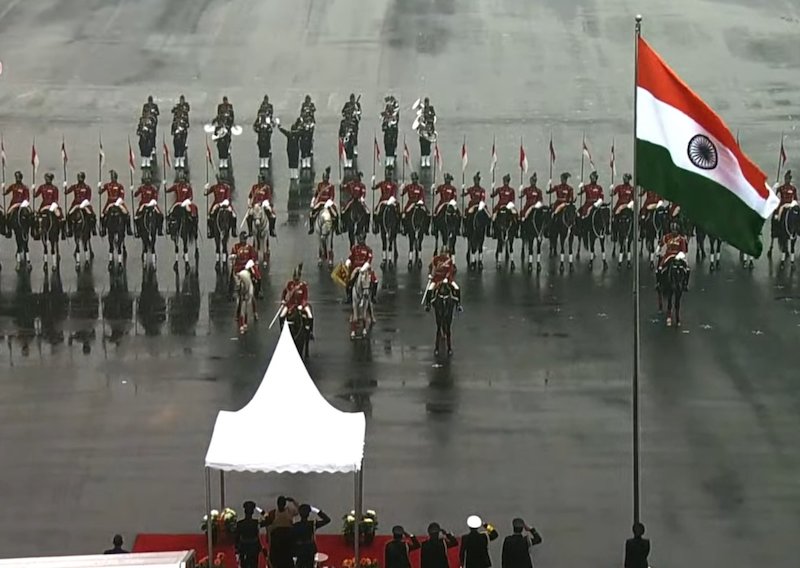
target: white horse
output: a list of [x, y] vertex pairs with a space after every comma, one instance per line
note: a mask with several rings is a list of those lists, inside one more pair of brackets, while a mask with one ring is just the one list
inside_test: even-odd
[[268, 200], [262, 203], [254, 205], [250, 213], [252, 220], [252, 224], [254, 236], [254, 246], [258, 256], [261, 260], [263, 267], [267, 267], [270, 260], [269, 231], [268, 232], [269, 222], [268, 214], [271, 210]]
[[323, 207], [316, 218], [316, 228], [319, 235], [319, 247], [318, 266], [322, 266], [326, 262], [328, 267], [332, 267], [334, 262], [333, 243], [334, 234], [333, 227], [333, 216], [330, 210], [333, 202], [329, 200]]
[[351, 328], [350, 336], [354, 340], [359, 332], [362, 337], [367, 337], [369, 331], [375, 322], [373, 310], [371, 294], [372, 276], [372, 270], [368, 262], [360, 268], [355, 276], [352, 292], [352, 312], [350, 320]]
[[250, 269], [254, 264], [252, 260], [247, 263], [245, 269], [235, 274], [234, 277], [236, 286], [237, 302], [236, 316], [240, 334], [244, 334], [248, 328], [248, 309], [252, 312], [253, 320], [257, 322], [258, 316], [256, 311], [254, 283]]

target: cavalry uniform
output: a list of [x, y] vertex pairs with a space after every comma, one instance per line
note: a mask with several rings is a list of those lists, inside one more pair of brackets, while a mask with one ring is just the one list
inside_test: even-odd
[[521, 219], [525, 220], [530, 213], [536, 205], [543, 202], [543, 197], [542, 192], [537, 186], [528, 186], [523, 189], [521, 195], [525, 200], [521, 213]]
[[[495, 189], [490, 196], [493, 198], [497, 196], [498, 200], [493, 209], [493, 219], [501, 209], [506, 208], [510, 203], [513, 207], [516, 198], [515, 191], [512, 187], [506, 184]], [[516, 210], [511, 212], [516, 216]]]
[[5, 215], [8, 216], [16, 209], [20, 207], [23, 203], [27, 203], [29, 206], [30, 198], [30, 191], [28, 187], [22, 183], [13, 183], [4, 191], [4, 195], [11, 195], [11, 201]]
[[589, 183], [582, 188], [582, 192], [584, 196], [584, 201], [579, 210], [579, 215], [584, 218], [588, 216], [591, 209], [598, 200], [603, 201], [604, 197], [603, 187], [596, 183]]
[[364, 200], [366, 196], [366, 186], [359, 179], [353, 179], [344, 186], [344, 191], [349, 195], [349, 199], [345, 205], [343, 211], [343, 213], [348, 210], [353, 203], [358, 200]]
[[252, 215], [255, 207], [260, 207], [265, 210], [269, 223], [270, 236], [275, 236], [274, 229], [276, 218], [272, 203], [273, 197], [271, 186], [265, 182], [258, 182], [252, 186], [248, 196], [248, 208], [246, 217], [249, 233], [253, 234], [252, 226], [253, 222]]
[[[245, 270], [249, 270], [257, 284], [261, 279], [261, 275], [258, 263], [257, 253], [254, 247], [248, 243], [237, 242], [232, 248], [230, 255], [233, 260], [233, 275]], [[248, 263], [252, 260], [252, 265], [248, 268]]]
[[189, 201], [188, 208], [192, 217], [196, 219], [198, 216], [198, 210], [197, 206], [193, 201], [193, 190], [190, 184], [185, 181], [178, 181], [170, 187], [166, 189], [166, 193], [175, 193], [175, 199], [170, 209], [169, 213], [171, 214], [174, 209], [188, 200]]
[[163, 215], [158, 204], [158, 188], [154, 185], [150, 183], [144, 183], [134, 192], [134, 198], [139, 197], [139, 202], [134, 217], [138, 222], [145, 208], [152, 203], [158, 219], [158, 234], [163, 236]]
[[213, 199], [208, 214], [210, 218], [219, 208], [223, 203], [227, 201], [227, 205], [231, 210], [235, 219], [236, 215], [231, 200], [231, 188], [226, 182], [218, 181], [217, 183], [207, 189], [205, 195], [213, 195]]
[[642, 205], [642, 216], [646, 215], [646, 212], [655, 210], [658, 207], [659, 203], [663, 201], [661, 197], [656, 193], [652, 191], [646, 190], [644, 194], [645, 199]]
[[429, 266], [429, 281], [425, 291], [424, 303], [427, 309], [429, 309], [434, 291], [446, 280], [451, 284], [454, 294], [460, 305], [460, 289], [454, 280], [456, 269], [454, 262], [450, 255], [446, 252], [433, 258]]
[[[373, 252], [371, 248], [365, 244], [355, 244], [350, 250], [349, 255], [345, 262], [345, 266], [349, 269], [349, 281], [352, 282], [357, 271], [361, 269], [365, 264], [370, 263], [371, 266], [373, 258]], [[377, 284], [377, 277], [373, 270], [372, 275], [372, 282]]]
[[311, 205], [312, 212], [312, 216], [315, 216], [328, 200], [333, 202], [330, 208], [335, 218], [338, 218], [338, 210], [335, 201], [335, 186], [328, 181], [321, 181], [317, 186]]
[[549, 189], [547, 193], [556, 195], [556, 200], [553, 206], [553, 215], [557, 214], [568, 204], [574, 202], [574, 189], [568, 183], [561, 183]]
[[423, 201], [424, 206], [425, 192], [423, 186], [418, 183], [412, 183], [414, 182], [404, 185], [402, 191], [402, 195], [409, 196], [403, 209], [402, 216], [404, 217], [419, 201]]
[[688, 242], [685, 236], [678, 233], [670, 232], [662, 237], [661, 243], [662, 253], [658, 266], [658, 273], [663, 272], [667, 267], [669, 262], [673, 260], [679, 253], [688, 254]]
[[797, 201], [797, 190], [795, 186], [790, 183], [786, 183], [777, 188], [776, 192], [780, 200], [779, 205], [776, 209], [774, 215], [775, 219], [779, 218], [784, 209], [788, 206]]
[[68, 211], [68, 217], [75, 209], [79, 208], [84, 201], [88, 202], [85, 208], [88, 210], [91, 215], [95, 215], [91, 204], [92, 194], [91, 187], [87, 184], [83, 182], [79, 182], [66, 189], [65, 195], [73, 194], [73, 200]]
[[629, 183], [625, 183], [616, 186], [613, 190], [612, 195], [617, 197], [617, 202], [613, 210], [614, 215], [617, 215], [634, 200], [634, 189]]
[[109, 208], [113, 205], [117, 205], [117, 200], [121, 199], [123, 201], [118, 205], [125, 215], [130, 214], [124, 201], [125, 195], [124, 187], [119, 182], [111, 181], [103, 185], [99, 190], [100, 195], [106, 194], [107, 198], [101, 212], [101, 217], [105, 216]]
[[41, 199], [39, 204], [38, 211], [40, 214], [53, 205], [55, 205], [54, 211], [57, 218], [62, 219], [62, 212], [59, 203], [59, 192], [57, 187], [51, 183], [44, 183], [37, 188], [33, 197], [40, 197]]
[[439, 197], [439, 202], [436, 204], [433, 215], [434, 217], [438, 216], [442, 209], [451, 201], [455, 200], [457, 195], [457, 190], [450, 182], [439, 185], [435, 192]]
[[469, 199], [465, 212], [465, 216], [471, 215], [481, 202], [485, 202], [486, 197], [486, 193], [483, 187], [478, 184], [476, 184], [467, 189], [464, 193]]
[[285, 319], [287, 315], [296, 309], [301, 310], [307, 319], [312, 320], [313, 316], [309, 302], [309, 291], [307, 282], [299, 279], [288, 281], [282, 292], [281, 298], [282, 306], [279, 317]]
[[679, 216], [681, 211], [681, 206], [677, 203], [672, 202], [669, 208], [669, 214], [670, 218], [675, 218]]
[[377, 189], [380, 190], [380, 199], [375, 208], [375, 213], [378, 214], [384, 205], [387, 205], [389, 200], [393, 198], [396, 202], [397, 196], [397, 184], [391, 180], [383, 180], [373, 190]]

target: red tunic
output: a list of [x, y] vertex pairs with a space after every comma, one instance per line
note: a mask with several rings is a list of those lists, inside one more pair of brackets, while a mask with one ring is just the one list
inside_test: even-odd
[[432, 282], [437, 285], [447, 279], [452, 282], [455, 274], [455, 266], [451, 257], [445, 254], [441, 254], [433, 258], [429, 267]]
[[321, 205], [330, 200], [335, 201], [335, 186], [329, 182], [323, 182], [318, 183], [314, 198], [314, 207]]
[[581, 205], [580, 212], [580, 216], [587, 216], [591, 208], [598, 199], [602, 200], [604, 196], [602, 187], [598, 184], [589, 183], [583, 187], [583, 193], [585, 197], [584, 203]]
[[683, 235], [672, 233], [670, 233], [662, 237], [661, 245], [666, 249], [664, 254], [659, 263], [659, 268], [663, 268], [669, 260], [675, 257], [678, 253], [682, 252], [687, 255], [688, 251], [688, 241]]
[[495, 213], [510, 203], [514, 203], [516, 198], [515, 191], [513, 188], [507, 185], [504, 185], [495, 189], [492, 194], [492, 197], [498, 197], [498, 200], [493, 209]]
[[548, 194], [554, 193], [556, 196], [556, 201], [554, 205], [554, 209], [562, 205], [569, 203], [574, 202], [574, 190], [569, 184], [563, 183], [565, 184], [558, 184], [547, 191]]
[[158, 189], [154, 185], [146, 184], [139, 187], [134, 194], [134, 198], [139, 197], [140, 198], [138, 208], [140, 209], [148, 204], [153, 200], [157, 201], [158, 197]]
[[[166, 193], [175, 193], [175, 198], [173, 208], [187, 200], [193, 201], [193, 190], [190, 184], [183, 182], [178, 182], [166, 189]], [[193, 216], [197, 216], [197, 206], [192, 202], [190, 206], [191, 213]]]
[[81, 203], [85, 200], [91, 202], [91, 189], [86, 183], [77, 183], [67, 188], [65, 195], [73, 194], [73, 200], [70, 206], [70, 210], [80, 206]]
[[116, 202], [120, 198], [124, 199], [125, 194], [123, 186], [117, 182], [108, 182], [102, 186], [99, 192], [101, 195], [105, 193], [107, 196], [107, 200], [104, 206], [104, 211], [107, 210], [110, 205]]
[[269, 184], [263, 183], [257, 183], [252, 186], [248, 196], [250, 203], [254, 205], [260, 204], [265, 201], [272, 202], [272, 189]]
[[466, 190], [469, 200], [467, 207], [469, 209], [478, 206], [481, 201], [485, 201], [486, 195], [484, 188], [479, 185], [474, 185]]
[[377, 187], [380, 191], [381, 195], [379, 204], [388, 201], [392, 197], [397, 198], [397, 184], [390, 180], [385, 180], [380, 182]]
[[613, 190], [612, 195], [617, 197], [617, 203], [614, 210], [614, 214], [618, 214], [622, 208], [633, 202], [634, 196], [634, 188], [629, 184], [619, 184]]
[[521, 194], [525, 199], [524, 205], [522, 211], [522, 215], [524, 218], [535, 205], [543, 200], [542, 192], [537, 186], [528, 186], [523, 189]]
[[11, 194], [12, 197], [9, 206], [18, 205], [24, 201], [30, 201], [30, 191], [28, 187], [23, 184], [14, 183], [5, 190], [4, 195]]
[[404, 212], [408, 212], [415, 204], [421, 200], [424, 202], [425, 192], [424, 188], [418, 183], [410, 183], [405, 185], [402, 191], [402, 195], [407, 195], [408, 199], [404, 208]]
[[228, 200], [230, 203], [231, 190], [230, 186], [223, 182], [219, 182], [209, 188], [207, 194], [213, 194], [213, 201], [211, 205], [212, 209], [215, 206], [220, 205], [223, 201]]
[[249, 261], [253, 261], [253, 265], [250, 269], [255, 279], [260, 279], [261, 277], [258, 262], [258, 258], [257, 253], [254, 247], [248, 243], [237, 242], [231, 249], [231, 255], [233, 258], [234, 274], [238, 273], [246, 269], [246, 266]]
[[370, 247], [365, 244], [356, 244], [351, 248], [348, 259], [350, 262], [350, 268], [351, 272], [362, 267], [365, 263], [369, 262], [371, 263], [373, 259], [373, 253]]
[[784, 184], [777, 189], [777, 195], [779, 196], [780, 200], [779, 206], [789, 204], [796, 200], [797, 200], [797, 191], [796, 187], [790, 184]]
[[293, 310], [298, 308], [303, 309], [308, 306], [309, 297], [308, 284], [304, 281], [300, 281], [290, 280], [286, 285], [282, 293], [282, 300], [285, 304], [288, 311], [290, 312]]
[[442, 208], [443, 207], [452, 200], [456, 199], [457, 191], [453, 185], [448, 183], [440, 185], [436, 190], [436, 193], [439, 197], [439, 201], [436, 206], [434, 214], [437, 215]]
[[366, 195], [366, 187], [363, 183], [359, 181], [354, 180], [345, 185], [344, 190], [350, 197], [345, 207], [346, 208], [350, 206], [353, 202], [360, 199], [364, 199]]
[[57, 187], [52, 184], [41, 184], [36, 190], [34, 197], [41, 197], [41, 201], [39, 205], [39, 212], [53, 204], [58, 204], [59, 198], [59, 192]]
[[642, 209], [655, 208], [658, 202], [662, 200], [660, 196], [656, 193], [652, 191], [645, 191], [645, 200], [642, 205]]

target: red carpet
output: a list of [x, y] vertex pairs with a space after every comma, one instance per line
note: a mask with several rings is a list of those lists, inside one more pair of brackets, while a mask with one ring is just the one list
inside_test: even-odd
[[[198, 560], [204, 558], [207, 554], [206, 538], [204, 534], [145, 534], [137, 535], [133, 548], [133, 552], [156, 552], [186, 550], [195, 550]], [[330, 559], [323, 565], [332, 568], [341, 568], [343, 560], [354, 557], [352, 545], [347, 545], [341, 535], [317, 535], [316, 539], [319, 552], [327, 554]], [[391, 537], [378, 535], [370, 546], [361, 546], [361, 557], [376, 558], [382, 567], [384, 546]], [[226, 542], [221, 538], [214, 550], [214, 556], [219, 552], [225, 552], [225, 568], [236, 568], [234, 549], [231, 542]], [[458, 566], [458, 547], [450, 550], [450, 566]], [[415, 551], [411, 555], [412, 564], [413, 568], [419, 568], [419, 552]], [[259, 566], [265, 567], [265, 562], [263, 556]]]

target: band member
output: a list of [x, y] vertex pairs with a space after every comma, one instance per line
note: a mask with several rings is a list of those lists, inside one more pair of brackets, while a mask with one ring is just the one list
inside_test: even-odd
[[142, 116], [148, 116], [153, 117], [154, 121], [157, 123], [160, 113], [158, 105], [154, 101], [153, 96], [148, 96], [147, 101], [143, 106], [142, 111]]
[[235, 121], [234, 114], [234, 110], [232, 105], [229, 101], [227, 96], [222, 96], [222, 102], [217, 105], [217, 115], [215, 119], [216, 123], [224, 125], [228, 130], [233, 126]]
[[328, 166], [323, 174], [323, 179], [318, 185], [314, 196], [310, 204], [311, 209], [309, 217], [309, 227], [308, 234], [313, 234], [315, 221], [317, 216], [322, 209], [330, 202], [329, 208], [333, 217], [334, 230], [339, 234], [339, 225], [338, 221], [339, 217], [338, 210], [335, 203], [335, 186], [330, 181], [330, 166]]
[[[85, 173], [80, 171], [77, 175], [77, 182], [66, 189], [65, 195], [73, 194], [73, 200], [67, 213], [67, 219], [79, 208], [85, 209], [89, 214], [89, 222], [91, 226], [93, 235], [97, 234], [95, 213], [91, 204], [92, 196], [91, 187], [85, 183]], [[72, 231], [69, 222], [67, 225], [67, 236], [72, 237]]]
[[292, 277], [285, 286], [281, 296], [281, 309], [279, 313], [279, 319], [282, 326], [289, 314], [295, 310], [300, 310], [305, 322], [306, 328], [309, 333], [309, 339], [314, 339], [313, 331], [314, 325], [313, 315], [309, 301], [309, 290], [308, 283], [302, 279], [302, 272], [303, 264], [301, 263], [294, 271]]
[[172, 114], [176, 116], [182, 116], [188, 118], [190, 110], [190, 105], [186, 100], [183, 94], [181, 94], [178, 103], [174, 106], [172, 110]]
[[422, 543], [420, 555], [420, 568], [450, 568], [448, 553], [449, 549], [458, 546], [458, 540], [454, 535], [440, 526], [439, 523], [433, 522], [429, 524], [427, 531], [429, 539]]
[[440, 254], [434, 257], [429, 266], [428, 284], [425, 291], [423, 300], [426, 312], [430, 310], [432, 300], [438, 288], [446, 279], [452, 287], [453, 294], [457, 301], [457, 309], [462, 312], [460, 289], [458, 284], [454, 281], [456, 266], [445, 243], [440, 250]]
[[114, 170], [109, 170], [110, 181], [100, 187], [99, 192], [100, 195], [106, 194], [106, 201], [101, 212], [100, 226], [101, 236], [105, 236], [106, 228], [107, 213], [111, 206], [116, 206], [121, 210], [125, 219], [127, 234], [132, 235], [131, 221], [129, 211], [125, 203], [125, 191], [123, 186], [118, 181], [118, 173]]

